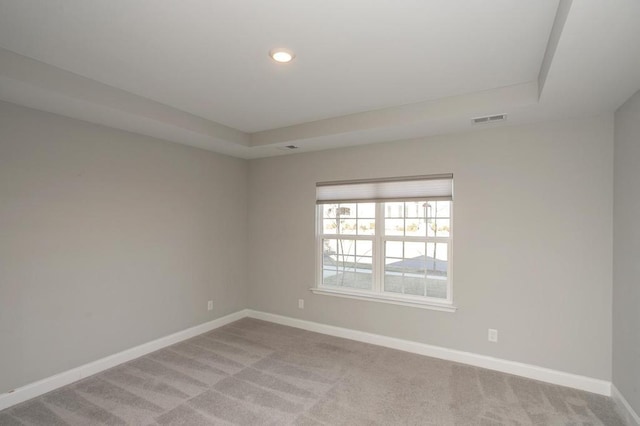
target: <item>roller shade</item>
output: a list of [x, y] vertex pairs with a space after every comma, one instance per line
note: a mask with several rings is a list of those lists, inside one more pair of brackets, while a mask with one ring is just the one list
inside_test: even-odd
[[349, 202], [372, 202], [414, 200], [453, 200], [453, 174], [403, 177], [345, 181], [321, 182], [316, 184], [316, 204], [342, 203]]

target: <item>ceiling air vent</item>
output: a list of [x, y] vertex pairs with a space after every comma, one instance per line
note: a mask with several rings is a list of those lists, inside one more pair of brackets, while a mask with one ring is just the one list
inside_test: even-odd
[[502, 121], [506, 120], [507, 116], [506, 114], [500, 114], [496, 115], [486, 116], [474, 118], [471, 120], [473, 125], [474, 124], [482, 124], [494, 122]]
[[278, 150], [285, 151], [294, 150], [299, 148], [299, 146], [293, 145], [286, 145], [288, 146], [283, 146], [277, 147]]

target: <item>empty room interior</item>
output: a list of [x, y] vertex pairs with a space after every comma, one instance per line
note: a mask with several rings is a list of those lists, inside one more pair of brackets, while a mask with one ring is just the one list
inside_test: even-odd
[[0, 425], [640, 425], [640, 0], [293, 1], [168, 0], [0, 0]]

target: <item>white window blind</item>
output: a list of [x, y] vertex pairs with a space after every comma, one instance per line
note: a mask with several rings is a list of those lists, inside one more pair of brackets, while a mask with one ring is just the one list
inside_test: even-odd
[[342, 203], [349, 202], [371, 202], [419, 200], [453, 200], [453, 174], [448, 174], [404, 177], [344, 181], [322, 182], [316, 184], [316, 204]]

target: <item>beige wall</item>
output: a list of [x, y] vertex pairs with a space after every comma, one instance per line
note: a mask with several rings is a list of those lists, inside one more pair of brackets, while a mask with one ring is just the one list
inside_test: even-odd
[[624, 396], [637, 413], [640, 413], [640, 192], [640, 92], [638, 92], [615, 113], [615, 141], [614, 218], [614, 241], [613, 320], [613, 383]]
[[[0, 393], [82, 364], [241, 309], [246, 306], [246, 282], [247, 162], [209, 152], [122, 132], [0, 102]], [[214, 299], [214, 310], [207, 313], [206, 302]]]
[[[607, 380], [611, 379], [613, 123], [612, 114], [599, 117], [515, 127], [505, 127], [425, 139], [254, 160], [250, 164], [250, 283], [249, 308], [512, 360]], [[455, 198], [453, 262], [453, 289], [457, 313], [450, 313], [311, 294], [308, 289], [314, 285], [315, 267], [314, 220], [315, 182], [331, 180], [440, 173], [454, 172]], [[487, 328], [498, 328], [500, 340], [498, 344], [487, 343]], [[306, 299], [305, 310], [297, 309], [298, 298]]]

